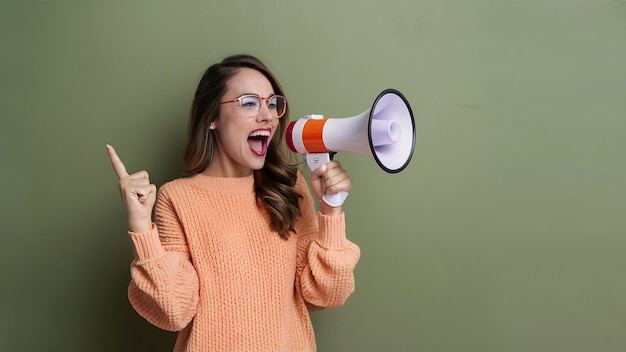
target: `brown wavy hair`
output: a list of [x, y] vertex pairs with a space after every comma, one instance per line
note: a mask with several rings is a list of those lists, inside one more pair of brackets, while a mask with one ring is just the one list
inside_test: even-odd
[[[220, 109], [220, 102], [225, 94], [229, 80], [242, 68], [250, 68], [258, 71], [266, 77], [271, 84], [275, 94], [280, 95], [285, 95], [279, 82], [267, 66], [254, 56], [242, 54], [227, 57], [220, 62], [212, 65], [206, 70], [200, 80], [193, 99], [189, 120], [187, 141], [184, 148], [183, 157], [185, 167], [184, 172], [186, 176], [191, 176], [202, 172], [212, 161], [217, 147], [214, 131], [209, 128], [210, 124], [219, 117]], [[254, 186], [257, 202], [266, 209], [270, 218], [270, 225], [282, 238], [287, 239], [294, 230], [295, 221], [300, 214], [299, 202], [302, 197], [294, 188], [297, 177], [297, 167], [289, 163], [285, 150], [280, 148], [289, 119], [289, 104], [287, 110], [279, 122], [276, 133], [268, 147], [265, 164], [262, 169], [253, 171], [254, 177]]]

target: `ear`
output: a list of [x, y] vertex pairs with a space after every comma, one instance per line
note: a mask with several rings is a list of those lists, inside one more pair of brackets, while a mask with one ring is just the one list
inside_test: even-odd
[[209, 127], [210, 130], [215, 130], [216, 128], [215, 124], [216, 123], [212, 122]]

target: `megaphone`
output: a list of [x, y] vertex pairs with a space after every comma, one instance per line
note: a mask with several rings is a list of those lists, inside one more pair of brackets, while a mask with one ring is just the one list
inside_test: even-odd
[[[305, 155], [305, 160], [312, 171], [331, 160], [336, 152], [354, 152], [374, 158], [379, 167], [389, 173], [396, 173], [402, 171], [410, 162], [415, 146], [415, 123], [412, 110], [407, 100], [397, 89], [386, 89], [377, 96], [371, 108], [355, 116], [344, 118], [329, 118], [322, 115], [307, 115], [290, 123], [286, 131], [286, 143], [291, 151]], [[345, 200], [348, 194], [343, 191], [336, 194], [323, 196], [323, 201], [332, 206], [340, 206]]]

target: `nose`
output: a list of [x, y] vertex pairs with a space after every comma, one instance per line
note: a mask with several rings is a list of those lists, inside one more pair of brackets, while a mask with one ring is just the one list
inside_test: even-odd
[[260, 109], [257, 116], [257, 120], [262, 121], [270, 120], [273, 118], [272, 114], [267, 105], [264, 101], [263, 103], [262, 101]]

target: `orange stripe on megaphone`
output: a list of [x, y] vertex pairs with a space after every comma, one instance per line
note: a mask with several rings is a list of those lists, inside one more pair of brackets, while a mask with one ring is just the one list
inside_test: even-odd
[[323, 141], [323, 130], [324, 126], [328, 119], [324, 118], [322, 119], [312, 119], [307, 121], [304, 126], [302, 132], [302, 139], [304, 146], [308, 153], [312, 153], [329, 152]]

